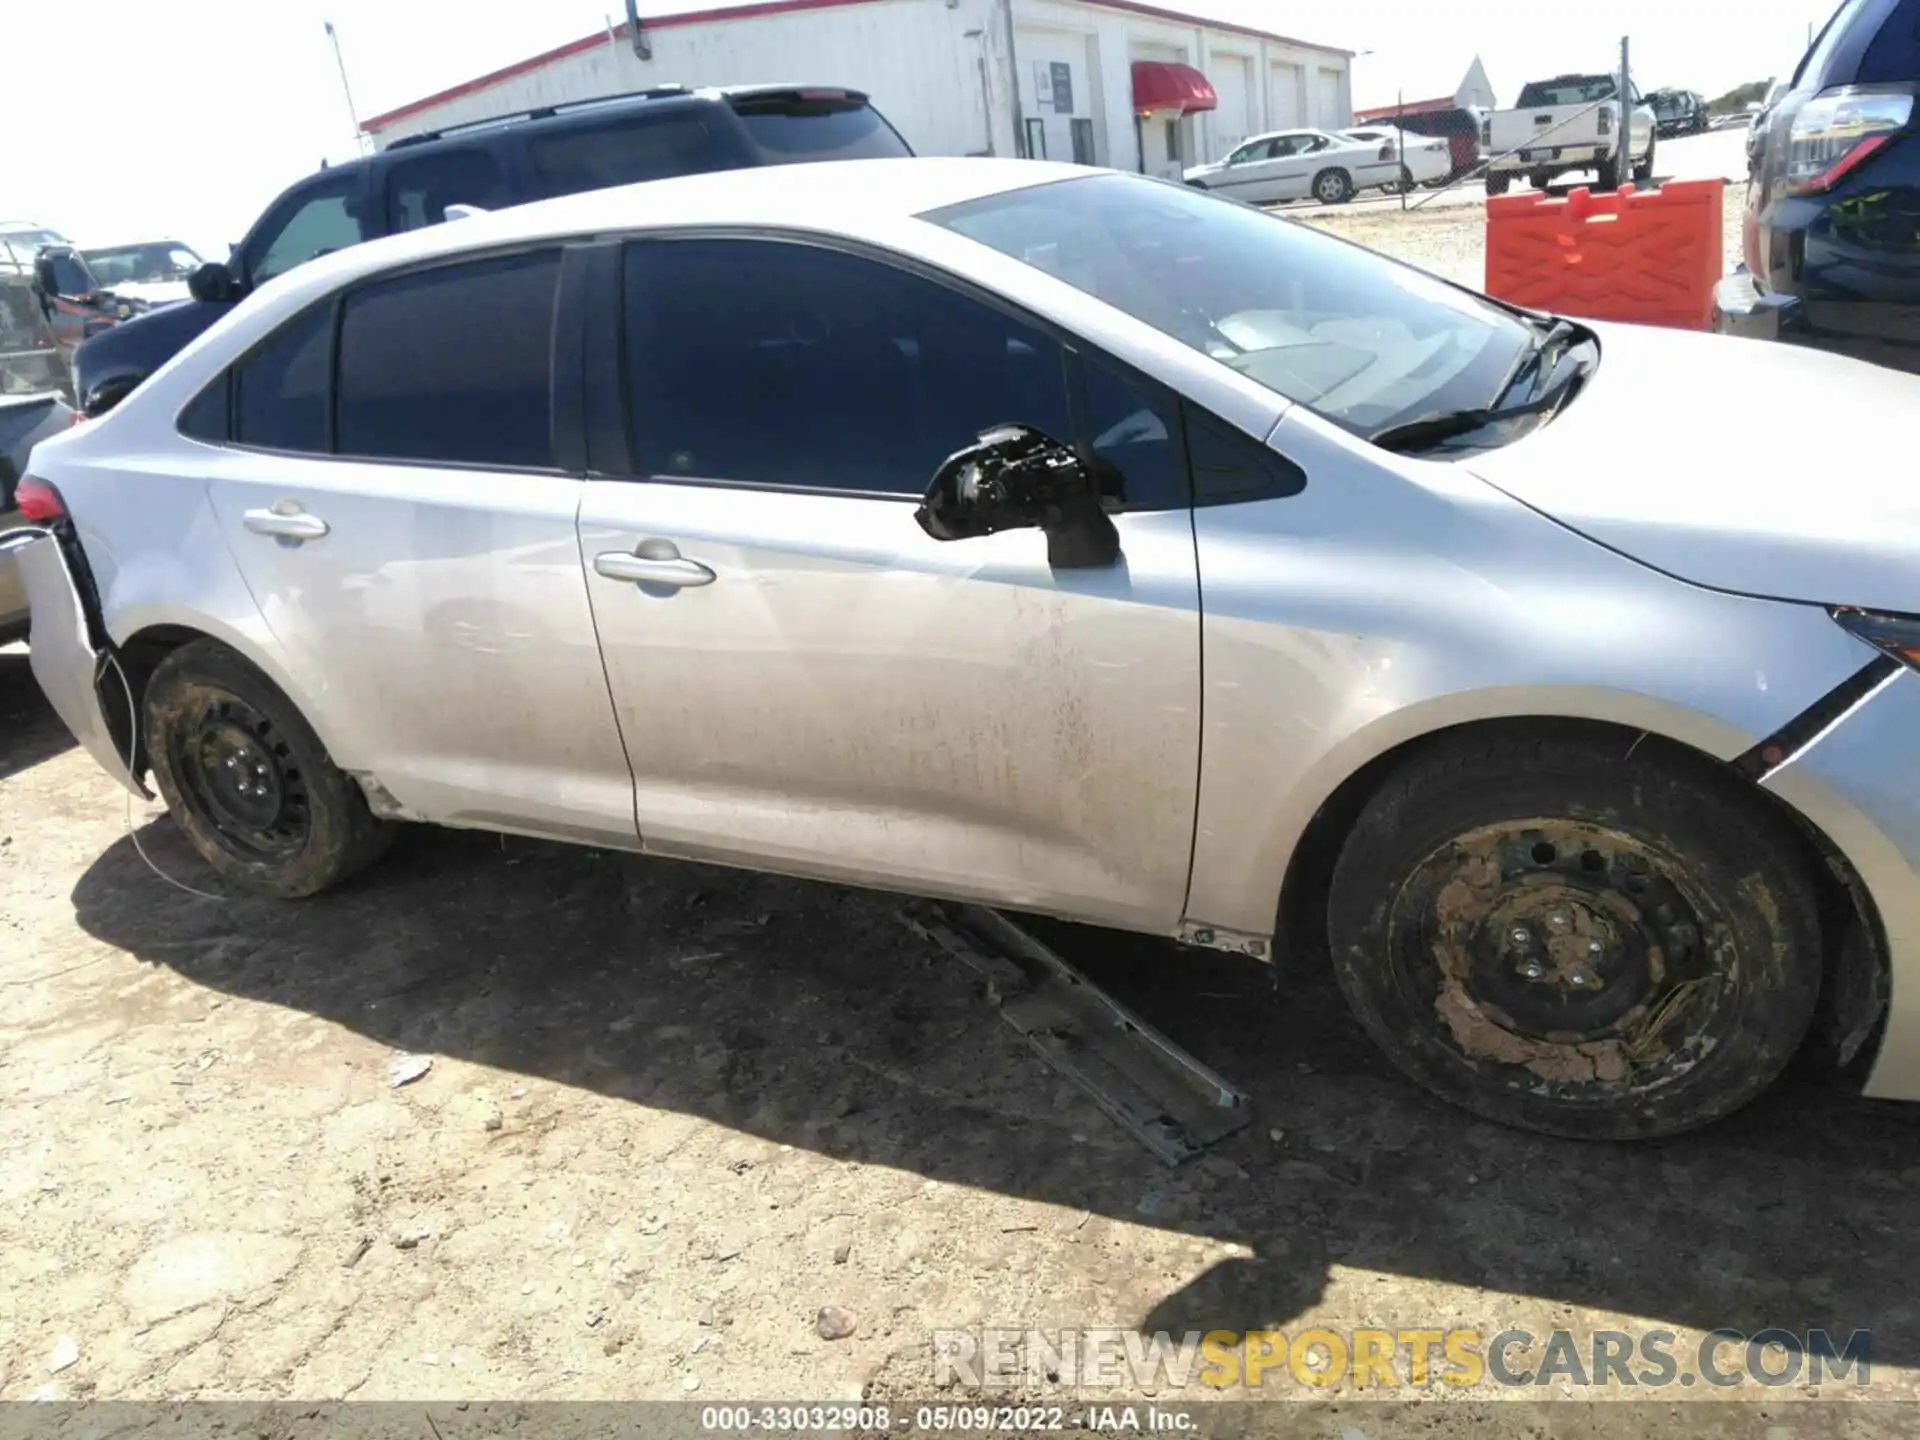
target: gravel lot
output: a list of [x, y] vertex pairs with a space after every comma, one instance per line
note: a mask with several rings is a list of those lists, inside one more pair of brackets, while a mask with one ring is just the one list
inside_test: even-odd
[[[1410, 208], [1422, 197], [1411, 197], [1407, 212], [1385, 202], [1345, 207], [1293, 206], [1285, 214], [1419, 266], [1452, 281], [1478, 288], [1485, 282], [1485, 212], [1479, 205], [1429, 204], [1419, 209]], [[1741, 219], [1746, 199], [1746, 183], [1728, 184], [1724, 205], [1725, 272], [1729, 272], [1742, 260]], [[1563, 193], [1566, 187], [1555, 187], [1555, 193]]]
[[[166, 819], [124, 797], [68, 740], [14, 646], [0, 657], [0, 1399], [911, 1399], [931, 1392], [929, 1335], [942, 1328], [1104, 1326], [1158, 1330], [1440, 1328], [1674, 1331], [1681, 1356], [1709, 1329], [1873, 1329], [1871, 1385], [1739, 1387], [1735, 1419], [1693, 1404], [1705, 1390], [1669, 1389], [1634, 1422], [1642, 1434], [1730, 1434], [1796, 1405], [1780, 1435], [1920, 1433], [1920, 1410], [1875, 1419], [1809, 1398], [1920, 1399], [1919, 1108], [1865, 1104], [1818, 1075], [1794, 1075], [1746, 1113], [1699, 1136], [1622, 1150], [1526, 1137], [1467, 1119], [1411, 1090], [1357, 1034], [1318, 955], [1286, 956], [1279, 969], [1097, 930], [1046, 927], [1063, 952], [1255, 1095], [1256, 1124], [1190, 1167], [1168, 1172], [1020, 1046], [957, 967], [905, 933], [888, 896], [471, 833], [413, 831], [360, 883], [301, 905], [195, 898], [159, 880], [134, 848], [191, 885], [216, 888]], [[1457, 278], [1473, 278], [1479, 214], [1352, 211], [1309, 218]], [[1423, 1413], [1420, 1434], [1545, 1434], [1523, 1405], [1487, 1417], [1456, 1403]], [[1562, 1378], [1503, 1398], [1592, 1395]], [[1348, 1381], [1322, 1393], [1288, 1381], [1267, 1394], [1354, 1398]], [[423, 1057], [431, 1067], [396, 1089], [395, 1057]]]

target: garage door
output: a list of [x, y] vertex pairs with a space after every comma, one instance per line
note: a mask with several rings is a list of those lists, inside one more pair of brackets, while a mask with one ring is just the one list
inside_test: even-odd
[[1351, 124], [1352, 118], [1348, 112], [1342, 94], [1342, 77], [1339, 71], [1321, 69], [1319, 73], [1320, 87], [1320, 102], [1316, 122], [1320, 128], [1331, 129], [1343, 128]]
[[1269, 80], [1269, 129], [1297, 128], [1306, 124], [1301, 66], [1277, 62], [1272, 64]]
[[1241, 56], [1216, 54], [1209, 59], [1207, 73], [1217, 95], [1217, 107], [1210, 115], [1210, 152], [1204, 159], [1215, 160], [1222, 158], [1254, 131], [1255, 124], [1251, 102], [1252, 98], [1248, 60]]

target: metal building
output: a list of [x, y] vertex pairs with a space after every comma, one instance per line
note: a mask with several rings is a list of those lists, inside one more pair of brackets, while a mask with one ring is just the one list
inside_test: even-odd
[[1246, 136], [1294, 126], [1340, 127], [1352, 123], [1350, 51], [1128, 0], [763, 0], [719, 10], [637, 19], [626, 22], [375, 117], [365, 125], [378, 144], [469, 120], [673, 83], [691, 86], [806, 81], [865, 90], [920, 154], [1030, 155], [1164, 174], [1225, 155]]

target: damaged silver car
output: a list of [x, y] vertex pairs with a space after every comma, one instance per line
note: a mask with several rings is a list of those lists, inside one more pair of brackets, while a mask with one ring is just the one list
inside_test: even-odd
[[[75, 736], [128, 788], [157, 787], [184, 833], [227, 882], [273, 896], [312, 896], [375, 861], [398, 821], [494, 829], [1037, 911], [1279, 959], [1284, 983], [1327, 953], [1360, 1022], [1408, 1075], [1483, 1115], [1557, 1134], [1628, 1139], [1695, 1127], [1752, 1100], [1807, 1043], [1864, 1068], [1869, 1094], [1920, 1099], [1920, 676], [1920, 592], [1911, 494], [1831, 445], [1920, 401], [1914, 380], [1819, 354], [1519, 312], [1294, 223], [1181, 186], [1046, 163], [964, 158], [728, 172], [570, 197], [349, 248], [265, 285], [101, 421], [42, 444], [20, 489], [36, 675]], [[1841, 422], [1798, 432], [1743, 423], [1766, 393]]]

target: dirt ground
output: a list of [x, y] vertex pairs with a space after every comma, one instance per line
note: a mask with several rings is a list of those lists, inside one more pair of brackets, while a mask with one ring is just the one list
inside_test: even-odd
[[[1256, 1124], [1185, 1170], [1168, 1172], [1021, 1046], [954, 965], [905, 933], [887, 896], [471, 833], [414, 831], [361, 883], [301, 905], [195, 898], [159, 880], [135, 852], [121, 796], [50, 716], [17, 649], [0, 653], [0, 1115], [0, 1398], [909, 1398], [931, 1394], [929, 1334], [937, 1328], [1111, 1326], [1160, 1331], [1332, 1328], [1672, 1329], [1688, 1340], [1712, 1328], [1872, 1329], [1872, 1398], [1920, 1396], [1918, 1111], [1856, 1101], [1805, 1075], [1703, 1136], [1621, 1150], [1533, 1138], [1475, 1122], [1429, 1101], [1386, 1068], [1357, 1032], [1314, 956], [1263, 966], [1088, 929], [1050, 928], [1059, 948], [1255, 1095]], [[156, 863], [189, 883], [214, 887], [169, 823], [137, 805], [132, 823]], [[393, 1089], [389, 1068], [401, 1054], [431, 1058], [426, 1075]], [[1776, 1405], [1813, 1394], [1803, 1385], [1723, 1394]], [[822, 1307], [846, 1310], [852, 1335], [821, 1339]], [[1520, 1398], [1584, 1393], [1563, 1379]]]
[[[1299, 206], [1287, 208], [1286, 215], [1380, 250], [1459, 283], [1478, 288], [1485, 283], [1485, 211], [1479, 206], [1435, 203], [1436, 192], [1423, 192], [1408, 198], [1409, 209], [1403, 213], [1391, 203], [1379, 201], [1345, 207]], [[1748, 188], [1744, 182], [1728, 183], [1723, 204], [1724, 270], [1730, 273], [1742, 259], [1742, 220]], [[1569, 186], [1554, 186], [1550, 193], [1564, 194]], [[1519, 196], [1533, 193], [1524, 188], [1512, 192]]]

